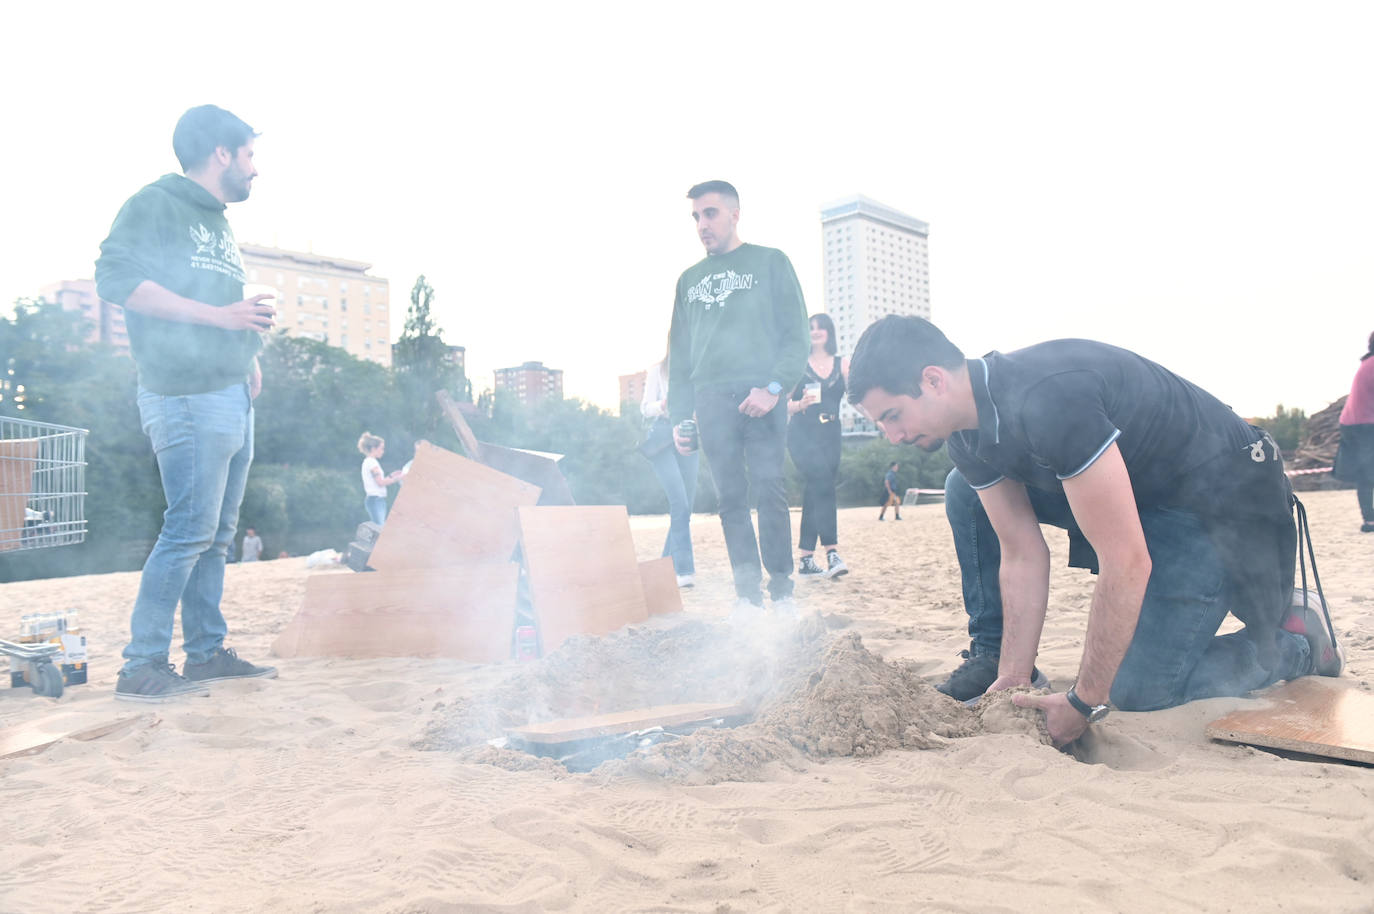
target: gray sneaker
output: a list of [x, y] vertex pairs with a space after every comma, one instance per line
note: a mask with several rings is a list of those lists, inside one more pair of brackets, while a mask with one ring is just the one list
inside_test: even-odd
[[798, 577], [805, 579], [813, 579], [818, 580], [825, 576], [825, 572], [815, 561], [813, 555], [805, 555], [800, 560], [798, 570]]
[[827, 568], [824, 574], [826, 578], [835, 578], [840, 577], [848, 573], [848, 569], [846, 563], [841, 559], [836, 550], [830, 550], [827, 555]]
[[162, 703], [190, 696], [209, 696], [209, 689], [178, 674], [170, 663], [153, 662], [129, 671], [120, 670], [114, 695], [117, 700], [132, 701], [146, 703]]
[[186, 678], [194, 682], [210, 682], [242, 678], [276, 678], [277, 672], [276, 667], [257, 666], [238, 657], [234, 649], [218, 648], [208, 661], [201, 663], [194, 663], [188, 660], [183, 666], [183, 672]]

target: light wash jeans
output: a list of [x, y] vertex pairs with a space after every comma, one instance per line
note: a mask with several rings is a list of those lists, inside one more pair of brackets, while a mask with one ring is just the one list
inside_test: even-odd
[[[1180, 509], [1158, 507], [1141, 510], [1140, 519], [1153, 566], [1135, 632], [1112, 686], [1110, 700], [1118, 709], [1140, 711], [1161, 709], [1204, 698], [1241, 695], [1279, 681], [1305, 675], [1311, 668], [1310, 648], [1305, 638], [1279, 629], [1275, 635], [1279, 661], [1274, 671], [1261, 666], [1254, 642], [1245, 632], [1216, 635], [1232, 604], [1223, 566], [1198, 517]], [[947, 476], [945, 505], [960, 566], [973, 655], [1000, 655], [1003, 624], [1000, 590], [1000, 544], [976, 493], [956, 468]], [[1039, 522], [1065, 529], [1076, 529], [1065, 495], [1026, 487]]]
[[223, 643], [228, 628], [220, 609], [227, 549], [235, 533], [253, 450], [254, 414], [246, 382], [209, 393], [175, 396], [158, 395], [140, 388], [137, 401], [143, 426], [156, 456], [167, 505], [161, 532], [144, 566], [131, 621], [131, 642], [123, 651], [126, 672], [152, 662], [167, 663], [177, 605], [181, 604], [184, 650], [190, 662], [206, 662]]
[[672, 556], [675, 572], [680, 575], [694, 574], [694, 556], [690, 531], [690, 521], [699, 469], [699, 453], [679, 454], [674, 446], [670, 445], [649, 458], [667, 497], [670, 516], [670, 527], [663, 550], [662, 556]]
[[371, 522], [379, 526], [383, 526], [387, 515], [387, 500], [385, 496], [365, 496], [365, 509]]

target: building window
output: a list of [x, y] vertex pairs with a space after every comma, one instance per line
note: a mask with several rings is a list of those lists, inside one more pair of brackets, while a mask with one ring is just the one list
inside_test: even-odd
[[340, 311], [347, 311], [347, 303], [345, 298], [341, 298], [340, 303]]

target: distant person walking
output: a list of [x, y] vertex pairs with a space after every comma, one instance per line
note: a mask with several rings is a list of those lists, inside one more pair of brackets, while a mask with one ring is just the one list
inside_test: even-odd
[[[847, 361], [838, 356], [834, 324], [827, 314], [822, 313], [810, 317], [810, 352], [803, 376], [788, 402], [789, 420], [787, 434], [788, 451], [803, 480], [803, 494], [799, 538], [799, 577], [813, 579], [839, 577], [849, 572], [847, 566], [838, 553], [836, 486], [841, 452], [839, 410], [848, 369]], [[814, 556], [818, 540], [827, 555], [824, 568], [817, 563]]]
[[[141, 424], [156, 457], [167, 506], [159, 536], [144, 566], [130, 624], [131, 634], [115, 689], [117, 699], [154, 703], [209, 692], [204, 683], [234, 678], [275, 677], [276, 669], [253, 665], [223, 646], [228, 627], [220, 608], [227, 550], [234, 537], [253, 453], [254, 401], [263, 386], [257, 354], [275, 321], [269, 294], [243, 298], [245, 276], [238, 246], [224, 214], [227, 205], [247, 200], [254, 177], [254, 130], [235, 115], [211, 104], [187, 110], [175, 127], [171, 145], [185, 174], [168, 174], [140, 190], [122, 206], [101, 249], [95, 272], [98, 296], [123, 308], [138, 378], [137, 402]], [[178, 603], [180, 607], [186, 660], [179, 676], [168, 657]]]
[[365, 496], [364, 506], [371, 522], [380, 526], [384, 524], [387, 514], [386, 489], [400, 478], [400, 472], [389, 475], [383, 474], [380, 464], [380, 458], [385, 454], [385, 440], [365, 431], [360, 437], [357, 444], [358, 450], [365, 456], [361, 468], [361, 475]]
[[884, 521], [887, 508], [892, 507], [894, 511], [894, 519], [900, 521], [900, 511], [901, 499], [897, 491], [898, 485], [897, 478], [898, 462], [893, 462], [888, 468], [884, 476], [884, 483], [883, 502], [878, 520]]
[[1362, 357], [1354, 377], [1349, 395], [1339, 417], [1340, 441], [1333, 472], [1335, 478], [1355, 483], [1357, 499], [1363, 522], [1359, 530], [1365, 533], [1374, 532], [1374, 358], [1374, 334], [1370, 334], [1368, 350]]
[[694, 558], [690, 530], [690, 521], [699, 469], [699, 452], [682, 454], [673, 445], [673, 435], [667, 409], [669, 357], [647, 369], [641, 410], [645, 423], [645, 437], [640, 450], [650, 462], [668, 500], [670, 526], [662, 554], [672, 558], [679, 587], [687, 588], [694, 585]]
[[248, 527], [242, 542], [242, 553], [241, 562], [258, 562], [263, 551], [263, 544], [261, 538], [257, 536], [255, 528]]
[[[718, 496], [718, 508], [740, 609], [746, 604], [762, 607], [762, 570], [769, 571], [768, 591], [775, 609], [794, 613], [790, 519], [783, 480], [787, 414], [779, 399], [799, 381], [807, 352], [806, 310], [799, 281], [788, 257], [779, 250], [742, 242], [737, 233], [740, 210], [738, 191], [726, 181], [708, 181], [689, 189], [692, 221], [708, 256], [682, 273], [677, 283], [670, 335], [668, 406], [678, 452], [688, 453], [693, 445], [680, 434], [680, 422], [695, 416], [701, 447], [710, 461]], [[758, 534], [757, 540], [748, 500], [751, 490], [757, 502]]]

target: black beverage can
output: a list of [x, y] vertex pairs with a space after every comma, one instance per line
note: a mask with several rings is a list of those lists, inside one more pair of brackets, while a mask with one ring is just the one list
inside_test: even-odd
[[689, 451], [696, 451], [699, 446], [699, 436], [696, 422], [692, 419], [685, 419], [680, 422], [677, 428], [678, 436], [686, 442], [686, 446]]

